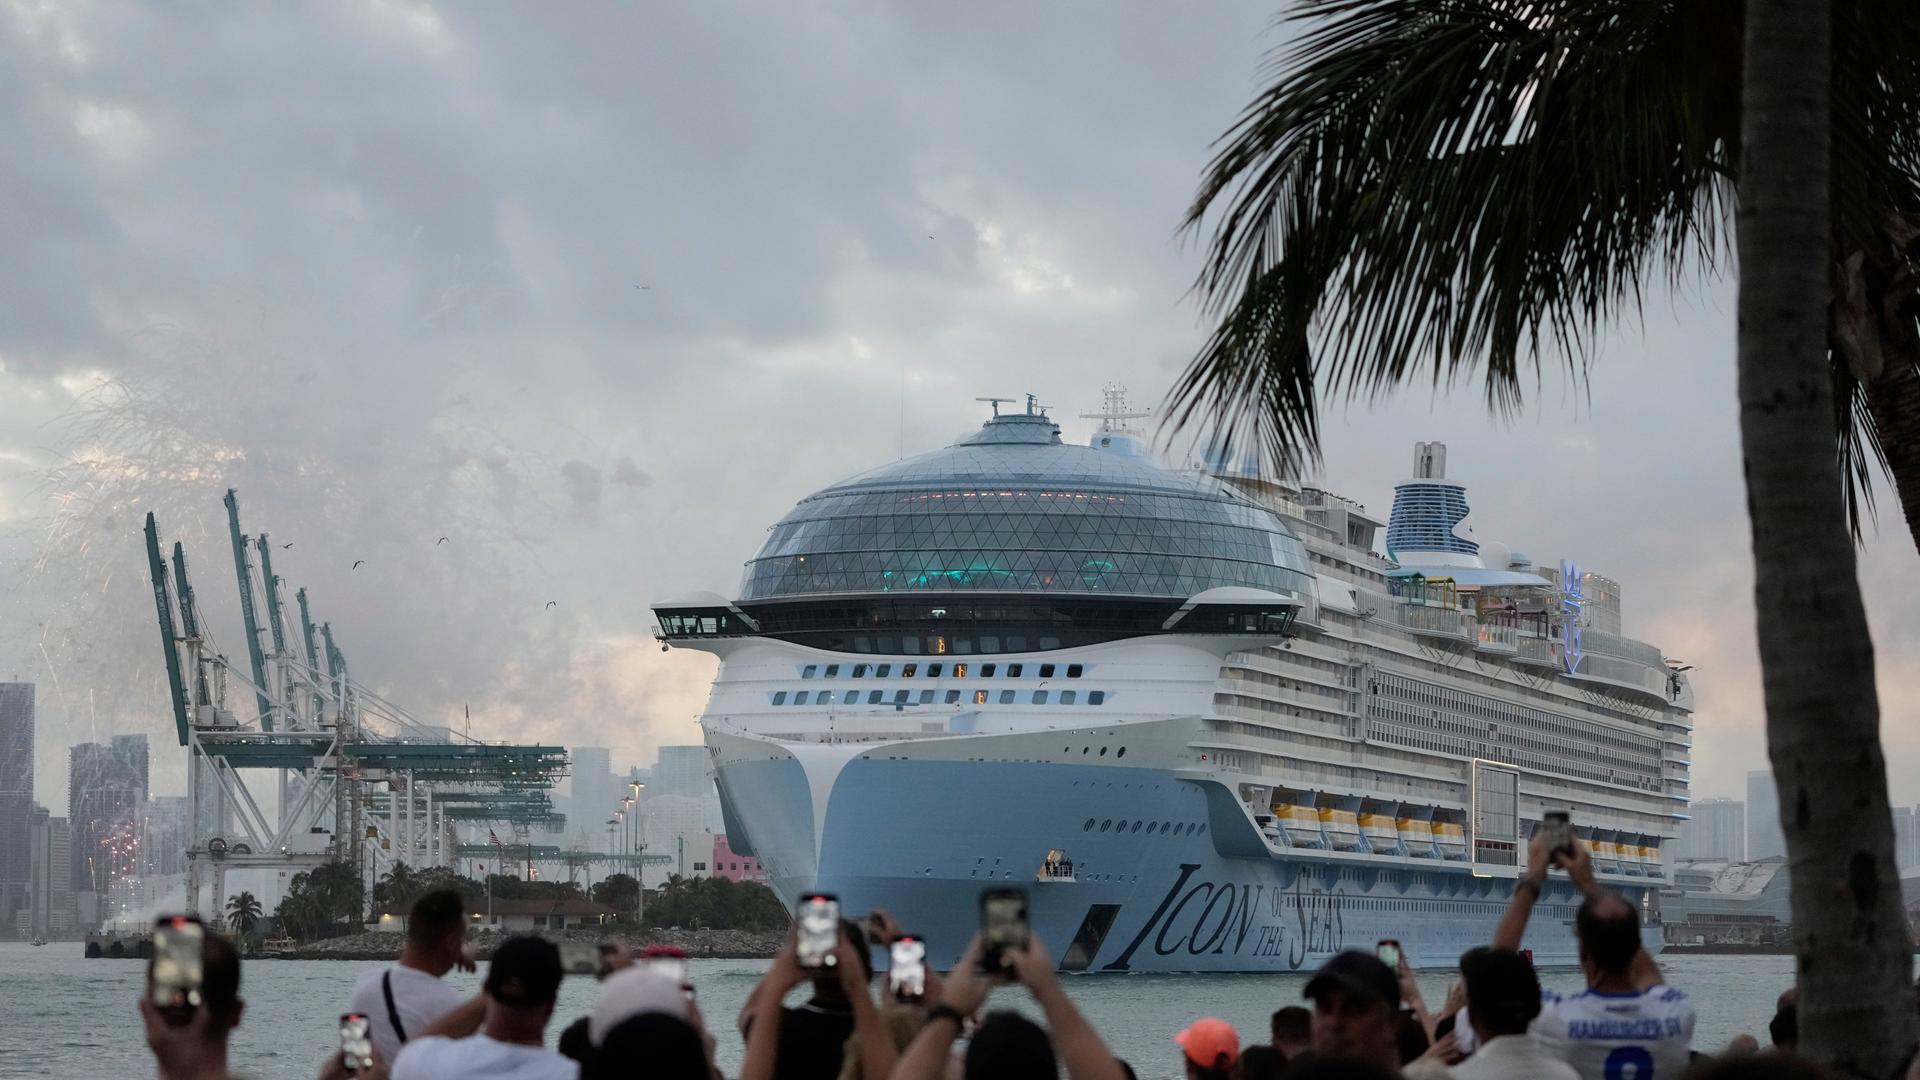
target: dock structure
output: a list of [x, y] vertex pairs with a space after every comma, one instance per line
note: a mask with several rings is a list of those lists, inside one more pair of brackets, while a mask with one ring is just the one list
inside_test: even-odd
[[245, 668], [231, 662], [215, 643], [190, 579], [184, 545], [174, 542], [168, 564], [153, 513], [146, 516], [145, 538], [178, 744], [188, 753], [188, 909], [203, 916], [202, 887], [211, 875], [213, 914], [218, 915], [227, 869], [307, 870], [333, 862], [349, 863], [368, 887], [396, 863], [451, 867], [466, 849], [462, 828], [505, 826], [517, 839], [533, 828], [558, 829], [566, 825], [550, 794], [570, 766], [563, 746], [480, 742], [444, 726], [427, 724], [353, 679], [330, 622], [314, 623], [306, 588], [297, 589], [298, 626], [282, 601], [285, 582], [273, 573], [268, 535], [248, 538], [241, 528], [237, 493], [230, 489], [225, 498], [245, 642]]

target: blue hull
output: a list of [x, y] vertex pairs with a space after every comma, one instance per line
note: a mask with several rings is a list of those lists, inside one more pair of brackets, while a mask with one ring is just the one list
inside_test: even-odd
[[[951, 967], [977, 927], [977, 893], [992, 884], [1026, 887], [1034, 929], [1064, 969], [1111, 972], [1286, 972], [1311, 969], [1338, 952], [1396, 938], [1415, 967], [1451, 968], [1466, 949], [1487, 943], [1511, 893], [1511, 880], [1474, 876], [1464, 863], [1418, 860], [1300, 858], [1268, 852], [1225, 786], [1153, 769], [1052, 763], [855, 758], [830, 781], [831, 792], [815, 792], [801, 763], [785, 755], [721, 764], [719, 778], [730, 838], [743, 833], [787, 904], [805, 890], [833, 892], [850, 915], [884, 907], [906, 930], [927, 938], [930, 962]], [[1572, 966], [1578, 962], [1571, 926], [1576, 898], [1562, 883], [1552, 883], [1535, 912], [1526, 943], [1541, 966]], [[1076, 881], [1036, 883], [1035, 876], [1049, 848], [1065, 849], [1075, 865]], [[1645, 929], [1649, 948], [1659, 948], [1659, 927]], [[1636, 904], [1646, 886], [1620, 886]]]

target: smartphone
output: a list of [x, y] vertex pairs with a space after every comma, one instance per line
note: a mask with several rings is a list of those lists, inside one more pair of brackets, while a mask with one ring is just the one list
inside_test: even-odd
[[800, 897], [796, 912], [798, 919], [797, 958], [801, 968], [822, 969], [834, 967], [837, 963], [836, 949], [839, 937], [840, 907], [836, 896], [824, 893], [808, 893]]
[[982, 941], [981, 967], [984, 972], [1003, 974], [1012, 971], [1006, 957], [1009, 952], [1025, 948], [1029, 938], [1028, 898], [1024, 890], [1015, 888], [990, 888], [982, 891], [980, 898], [981, 933]]
[[341, 1054], [343, 1067], [349, 1072], [356, 1072], [371, 1066], [373, 1046], [370, 1034], [370, 1017], [365, 1013], [346, 1013], [341, 1016], [339, 1033]]
[[599, 944], [563, 941], [558, 943], [558, 948], [562, 970], [569, 975], [598, 975], [604, 972], [604, 956]]
[[190, 915], [164, 916], [157, 921], [153, 933], [153, 951], [149, 969], [149, 990], [153, 1004], [168, 1014], [169, 1021], [175, 1026], [184, 1025], [202, 1002], [204, 927], [198, 918]]
[[1400, 945], [1398, 941], [1393, 939], [1382, 939], [1376, 943], [1376, 955], [1384, 963], [1397, 972], [1402, 956]]
[[889, 987], [896, 998], [902, 1001], [917, 1002], [924, 997], [926, 984], [925, 945], [919, 937], [902, 935], [891, 943], [891, 959], [889, 973]]
[[1542, 815], [1542, 827], [1548, 832], [1548, 847], [1551, 854], [1573, 854], [1574, 836], [1569, 813], [1560, 811], [1549, 811]]

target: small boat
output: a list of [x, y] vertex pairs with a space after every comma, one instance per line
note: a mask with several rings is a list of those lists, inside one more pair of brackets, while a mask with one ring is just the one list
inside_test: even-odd
[[36, 947], [44, 946], [48, 944], [46, 938], [36, 937], [31, 944]]

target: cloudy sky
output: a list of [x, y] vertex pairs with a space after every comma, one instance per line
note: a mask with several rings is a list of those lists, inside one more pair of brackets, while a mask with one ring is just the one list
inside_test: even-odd
[[[710, 663], [651, 643], [647, 602], [705, 587], [730, 592], [768, 525], [808, 491], [876, 463], [942, 445], [980, 420], [979, 395], [1036, 392], [1066, 417], [1094, 407], [1108, 379], [1155, 403], [1204, 334], [1186, 290], [1199, 263], [1174, 231], [1214, 139], [1250, 95], [1263, 53], [1285, 42], [1271, 2], [1186, 5], [643, 4], [568, 8], [373, 2], [243, 8], [0, 2], [0, 675], [40, 684], [39, 799], [64, 809], [67, 744], [137, 730], [155, 739], [155, 789], [180, 792], [139, 530], [146, 509], [186, 545], [217, 640], [239, 656], [239, 623], [220, 495], [237, 487], [248, 531], [272, 534], [278, 574], [308, 589], [361, 679], [431, 720], [472, 712], [474, 735], [613, 745], [617, 764], [648, 761], [658, 743], [694, 741]], [[1549, 373], [1517, 422], [1491, 422], [1472, 389], [1357, 403], [1329, 417], [1326, 484], [1383, 511], [1418, 439], [1446, 440], [1452, 474], [1469, 482], [1477, 537], [1503, 540], [1543, 561], [1569, 556], [1624, 582], [1627, 628], [1698, 667], [1696, 794], [1737, 794], [1764, 757], [1733, 392], [1733, 292], [1709, 283], [1608, 339], [1585, 389]], [[1893, 507], [1863, 554], [1896, 800], [1919, 800], [1920, 563]]]

